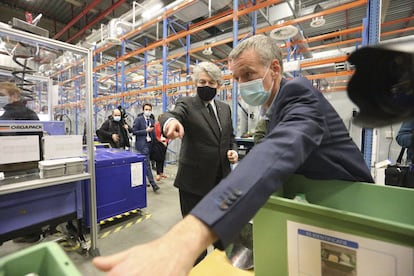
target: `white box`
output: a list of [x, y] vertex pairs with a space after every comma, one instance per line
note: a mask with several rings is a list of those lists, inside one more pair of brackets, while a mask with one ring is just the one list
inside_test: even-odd
[[41, 179], [42, 178], [58, 177], [66, 175], [65, 174], [65, 165], [66, 167], [64, 160], [63, 161], [58, 159], [59, 160], [47, 160], [39, 161], [38, 165], [40, 172], [39, 174]]
[[68, 158], [64, 159], [65, 161], [66, 168], [65, 171], [65, 175], [67, 175], [80, 174], [84, 172], [85, 168], [85, 159], [77, 157], [78, 158]]

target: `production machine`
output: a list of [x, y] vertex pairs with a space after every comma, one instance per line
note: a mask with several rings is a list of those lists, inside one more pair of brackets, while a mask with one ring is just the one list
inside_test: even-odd
[[[0, 244], [8, 240], [40, 230], [44, 232], [60, 223], [82, 218], [83, 208], [81, 181], [77, 181], [75, 176], [84, 173], [84, 158], [61, 158], [54, 160], [46, 160], [62, 153], [59, 140], [67, 145], [79, 147], [78, 153], [82, 153], [81, 137], [72, 137], [65, 135], [65, 129], [64, 122], [54, 121], [47, 122], [35, 121], [0, 121]], [[48, 166], [47, 162], [55, 162]], [[71, 165], [77, 164], [75, 168]], [[75, 164], [71, 162], [76, 160]]]

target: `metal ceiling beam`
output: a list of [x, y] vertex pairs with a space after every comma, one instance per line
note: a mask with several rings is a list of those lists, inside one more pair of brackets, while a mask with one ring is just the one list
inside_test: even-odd
[[107, 9], [98, 16], [93, 20], [85, 26], [75, 34], [73, 36], [66, 40], [66, 42], [70, 42], [82, 34], [87, 30], [88, 30], [96, 23], [102, 20], [102, 19], [125, 2], [127, 0], [120, 0], [114, 4]]
[[91, 4], [86, 7], [81, 13], [74, 18], [60, 31], [53, 37], [53, 39], [57, 39], [58, 38], [66, 31], [71, 27], [83, 17], [93, 8], [101, 2], [101, 0], [94, 0]]

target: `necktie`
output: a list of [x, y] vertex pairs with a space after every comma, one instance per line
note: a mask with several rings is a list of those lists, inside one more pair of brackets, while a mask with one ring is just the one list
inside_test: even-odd
[[211, 103], [208, 103], [207, 106], [210, 116], [211, 119], [216, 127], [221, 131], [221, 129], [219, 123], [212, 106]]

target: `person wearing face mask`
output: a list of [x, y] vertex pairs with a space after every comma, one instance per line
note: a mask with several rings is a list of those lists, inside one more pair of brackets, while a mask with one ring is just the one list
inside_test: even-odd
[[155, 182], [150, 163], [150, 154], [152, 146], [156, 138], [155, 134], [154, 125], [154, 117], [152, 113], [152, 105], [146, 102], [143, 106], [143, 113], [139, 114], [135, 120], [134, 120], [132, 132], [136, 137], [135, 145], [135, 149], [141, 154], [145, 155], [145, 159], [144, 164], [146, 168], [146, 175], [150, 185], [151, 185], [154, 192], [156, 193], [160, 188]]
[[113, 110], [111, 115], [108, 118], [101, 126], [97, 131], [98, 139], [99, 137], [100, 142], [105, 143], [110, 143], [112, 148], [121, 148], [125, 149], [126, 147], [130, 147], [129, 137], [128, 133], [132, 132], [131, 128], [122, 118], [121, 112], [118, 108]]
[[15, 84], [8, 82], [0, 82], [0, 110], [4, 110], [4, 113], [0, 116], [0, 120], [40, 120], [36, 113], [32, 110], [26, 107], [25, 103], [21, 99], [21, 95], [20, 90]]
[[[181, 212], [183, 217], [187, 215], [195, 205], [231, 171], [230, 163], [235, 163], [238, 159], [231, 117], [231, 110], [229, 105], [216, 99], [217, 92], [222, 80], [221, 68], [210, 62], [201, 62], [194, 67], [192, 78], [196, 89], [196, 95], [179, 99], [173, 111], [164, 113], [159, 120], [162, 127], [165, 130], [178, 125], [186, 130], [182, 140], [177, 174], [173, 185], [178, 188], [180, 201]], [[200, 261], [206, 255], [205, 251], [196, 262]]]
[[[282, 52], [275, 40], [263, 35], [255, 35], [241, 42], [230, 52], [229, 59], [234, 80], [238, 82], [240, 95], [248, 105], [261, 105], [262, 117], [267, 119], [267, 130], [260, 143], [256, 144], [232, 172], [217, 185], [192, 209], [188, 215], [161, 237], [149, 243], [138, 245], [112, 256], [94, 258], [94, 264], [101, 270], [116, 272], [121, 275], [125, 272], [136, 275], [188, 275], [194, 261], [203, 250], [213, 243], [222, 249], [232, 242], [241, 230], [265, 203], [271, 195], [287, 181], [292, 174], [299, 174], [312, 179], [334, 179], [352, 181], [374, 182], [372, 177], [359, 149], [352, 140], [342, 120], [320, 91], [313, 87], [312, 83], [303, 77], [287, 80], [282, 77], [283, 69]], [[189, 136], [187, 125], [166, 125], [164, 135], [171, 139]], [[136, 259], [140, 259], [140, 265], [136, 265]], [[162, 263], [162, 267], [155, 265]]]
[[[0, 82], [0, 111], [4, 109], [4, 113], [0, 116], [0, 120], [40, 120], [36, 113], [32, 110], [26, 107], [25, 102], [21, 100], [21, 94], [20, 90], [14, 83], [6, 82]], [[42, 230], [40, 229], [33, 232], [17, 238], [13, 239], [14, 242], [19, 243], [33, 243], [38, 241], [41, 237]]]

